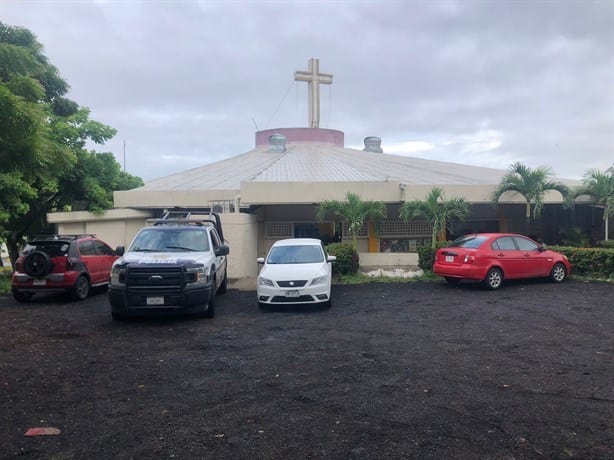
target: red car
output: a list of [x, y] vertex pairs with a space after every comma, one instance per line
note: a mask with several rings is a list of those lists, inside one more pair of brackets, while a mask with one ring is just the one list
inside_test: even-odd
[[89, 294], [91, 287], [108, 284], [112, 265], [118, 257], [110, 246], [95, 236], [89, 235], [55, 235], [38, 237], [28, 242], [21, 255], [16, 262], [15, 270], [12, 276], [11, 287], [14, 298], [20, 302], [29, 301], [35, 293], [61, 291], [67, 292], [74, 300], [84, 300]]
[[569, 261], [565, 255], [547, 249], [544, 244], [539, 244], [531, 239], [519, 234], [499, 233], [483, 233], [467, 235], [457, 239], [450, 246], [437, 250], [433, 267], [434, 273], [445, 278], [449, 284], [456, 284], [462, 279], [482, 281], [490, 289], [496, 289], [500, 287], [504, 279], [512, 279], [546, 277], [550, 277], [553, 282], [559, 283], [564, 281], [571, 271], [571, 267]]

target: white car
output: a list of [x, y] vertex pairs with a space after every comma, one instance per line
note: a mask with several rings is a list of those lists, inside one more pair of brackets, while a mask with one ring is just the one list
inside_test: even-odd
[[280, 240], [274, 243], [266, 258], [257, 258], [258, 263], [263, 265], [257, 280], [257, 292], [258, 304], [260, 308], [277, 305], [319, 304], [330, 308], [331, 301], [332, 262], [336, 260], [335, 256], [328, 256], [320, 239], [302, 238]]

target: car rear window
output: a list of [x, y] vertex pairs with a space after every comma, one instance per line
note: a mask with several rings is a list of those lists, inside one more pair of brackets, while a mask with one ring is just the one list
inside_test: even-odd
[[321, 247], [314, 245], [296, 245], [294, 246], [280, 246], [272, 247], [268, 256], [267, 261], [268, 264], [291, 264], [314, 263], [324, 262], [324, 256]]
[[462, 237], [452, 242], [451, 247], [473, 248], [477, 248], [481, 246], [488, 238], [481, 236], [471, 236], [469, 237]]
[[45, 242], [31, 242], [26, 245], [23, 251], [25, 255], [35, 251], [42, 251], [50, 257], [64, 256], [67, 252], [70, 245], [68, 242], [62, 241], [47, 241]]

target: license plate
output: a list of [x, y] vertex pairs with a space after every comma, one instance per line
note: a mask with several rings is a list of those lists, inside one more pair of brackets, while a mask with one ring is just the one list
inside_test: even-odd
[[448, 262], [453, 262], [454, 260], [454, 256], [450, 255], [446, 255], [445, 257], [445, 261]]
[[147, 299], [146, 301], [147, 305], [164, 305], [164, 297], [147, 297]]
[[33, 282], [33, 286], [45, 286], [46, 284], [46, 280], [44, 279], [34, 279]]
[[299, 291], [297, 290], [292, 290], [290, 291], [286, 291], [286, 296], [289, 297], [299, 297]]

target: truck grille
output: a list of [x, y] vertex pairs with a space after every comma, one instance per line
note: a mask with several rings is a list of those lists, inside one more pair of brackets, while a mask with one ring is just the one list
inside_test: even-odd
[[125, 277], [128, 301], [131, 306], [143, 307], [147, 306], [147, 297], [164, 297], [164, 305], [179, 305], [183, 289], [187, 282], [196, 275], [186, 271], [183, 266], [158, 264], [140, 264], [137, 266], [127, 266]]
[[128, 266], [126, 270], [126, 278], [125, 282], [129, 290], [134, 289], [149, 288], [147, 289], [166, 291], [170, 288], [175, 288], [180, 290], [185, 285], [188, 280], [188, 275], [192, 275], [191, 273], [187, 274], [183, 267], [174, 265], [151, 264], [151, 265]]

